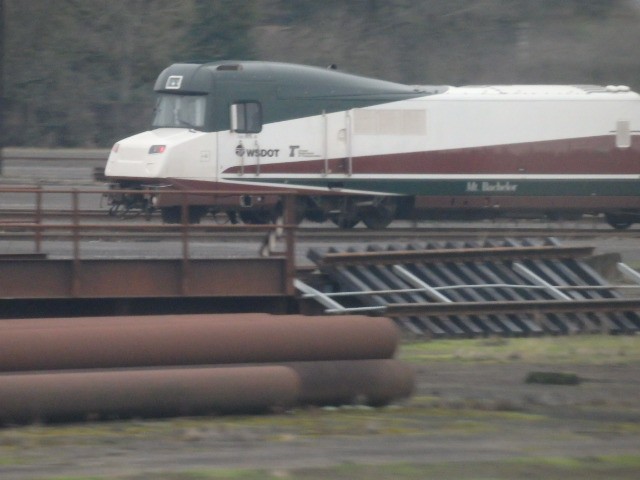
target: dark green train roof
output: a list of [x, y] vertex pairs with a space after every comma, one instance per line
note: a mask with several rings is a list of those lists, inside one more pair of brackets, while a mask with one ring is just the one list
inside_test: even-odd
[[205, 127], [205, 131], [222, 131], [230, 128], [229, 104], [241, 101], [259, 101], [262, 106], [262, 119], [265, 124], [326, 113], [344, 111], [444, 92], [447, 87], [418, 87], [353, 75], [335, 70], [293, 64], [252, 61], [225, 61], [202, 64], [184, 63], [172, 65], [163, 71], [156, 82], [155, 89], [157, 93], [190, 94], [206, 94], [212, 99]]
[[[356, 97], [372, 97], [381, 96], [386, 98], [398, 96], [398, 99], [441, 93], [447, 87], [417, 87], [345, 73], [338, 70], [284, 63], [253, 61], [222, 61], [202, 64], [180, 63], [172, 65], [163, 71], [156, 81], [155, 90], [159, 92], [207, 93], [212, 91], [216, 82], [249, 83], [268, 83], [277, 85], [277, 93], [280, 98]], [[170, 78], [182, 77], [179, 88], [171, 87]]]

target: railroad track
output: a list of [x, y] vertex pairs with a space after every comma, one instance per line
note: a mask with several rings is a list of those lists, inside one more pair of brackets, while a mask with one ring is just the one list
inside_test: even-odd
[[[423, 238], [510, 237], [551, 236], [561, 238], [601, 238], [605, 237], [632, 238], [640, 237], [640, 225], [626, 230], [615, 230], [603, 223], [586, 220], [579, 222], [546, 224], [534, 221], [508, 222], [461, 222], [451, 223], [420, 221], [422, 222], [397, 221], [385, 230], [372, 230], [364, 228], [340, 229], [330, 224], [303, 223], [297, 230], [297, 235], [304, 238], [314, 237], [347, 240], [354, 238], [376, 240]], [[96, 225], [126, 224], [132, 227], [136, 225], [146, 226], [163, 225], [157, 212], [147, 216], [143, 213], [129, 212], [110, 215], [106, 206], [104, 209], [80, 210], [75, 219], [80, 224], [90, 223]], [[0, 209], [0, 224], [31, 224], [38, 221], [45, 223], [51, 222], [74, 221], [72, 209], [44, 210], [39, 217], [30, 209], [12, 209]], [[227, 234], [234, 233], [225, 227], [232, 227], [224, 217], [205, 217], [201, 223], [192, 230], [194, 235], [207, 234], [214, 230], [223, 233], [217, 228], [224, 227]], [[241, 225], [237, 232], [247, 231]]]
[[307, 255], [322, 274], [296, 280], [296, 286], [305, 299], [314, 300], [323, 307], [326, 313], [364, 313], [390, 316], [408, 333], [438, 337], [501, 335], [529, 335], [609, 332], [619, 334], [635, 334], [640, 332], [640, 296], [623, 298], [621, 291], [627, 287], [633, 292], [640, 290], [640, 274], [624, 264], [618, 264], [621, 273], [631, 280], [633, 285], [612, 285], [583, 260], [592, 255], [594, 248], [586, 246], [564, 246], [555, 238], [542, 239], [513, 239], [445, 242], [441, 241], [416, 241], [404, 246], [398, 243], [392, 246], [374, 245], [347, 247], [312, 248]]

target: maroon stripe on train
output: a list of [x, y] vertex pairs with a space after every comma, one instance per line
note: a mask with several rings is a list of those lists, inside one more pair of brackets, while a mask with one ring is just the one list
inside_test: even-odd
[[[640, 174], [640, 136], [633, 137], [633, 145], [629, 148], [616, 148], [614, 135], [604, 136], [561, 140], [445, 150], [365, 156], [354, 157], [352, 161], [352, 172], [358, 174], [505, 174]], [[316, 174], [325, 172], [325, 161], [321, 159], [315, 160], [291, 161], [275, 164], [260, 163], [259, 173], [306, 174]], [[348, 166], [345, 158], [329, 160], [328, 166], [331, 173], [347, 173]], [[243, 171], [247, 174], [255, 174], [258, 170], [258, 165], [245, 165]], [[239, 165], [225, 169], [225, 173], [238, 173], [242, 170]]]

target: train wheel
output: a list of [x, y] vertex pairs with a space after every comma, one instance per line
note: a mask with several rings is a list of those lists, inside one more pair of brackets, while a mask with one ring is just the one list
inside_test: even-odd
[[[309, 201], [307, 197], [299, 196], [295, 198], [294, 207], [294, 221], [296, 225], [300, 225], [305, 218], [308, 209]], [[285, 209], [283, 207], [280, 203], [279, 208], [280, 214], [282, 215], [284, 214], [283, 210]]]
[[341, 229], [349, 229], [353, 228], [360, 222], [359, 218], [348, 217], [344, 215], [336, 215], [331, 217], [331, 221]]
[[370, 229], [378, 230], [386, 228], [391, 223], [395, 217], [398, 205], [396, 199], [392, 197], [380, 197], [375, 199], [375, 203], [370, 207], [363, 210], [360, 215], [365, 225]]
[[341, 229], [350, 229], [356, 226], [361, 220], [357, 207], [353, 199], [349, 197], [341, 197], [338, 201], [333, 210], [329, 215], [330, 220]]
[[199, 224], [201, 220], [207, 212], [207, 208], [203, 206], [190, 206], [188, 209], [188, 223], [193, 224]]
[[117, 205], [115, 210], [114, 215], [121, 219], [129, 219], [134, 218], [140, 215], [144, 210], [140, 208], [133, 208], [125, 204]]
[[268, 211], [241, 211], [239, 214], [240, 218], [245, 224], [262, 225], [273, 223], [274, 217], [272, 213]]
[[[182, 208], [179, 206], [173, 206], [169, 207], [165, 207], [161, 208], [161, 216], [163, 223], [170, 224], [177, 224], [182, 223]], [[187, 213], [188, 217], [186, 221], [190, 224], [199, 224], [202, 218], [207, 212], [207, 208], [202, 206], [190, 206]]]
[[608, 224], [617, 230], [621, 230], [628, 229], [633, 223], [634, 218], [630, 215], [621, 214], [605, 213], [605, 218]]
[[161, 216], [163, 223], [170, 224], [175, 224], [180, 223], [181, 219], [181, 207], [177, 206], [173, 206], [171, 207], [165, 207], [161, 208]]

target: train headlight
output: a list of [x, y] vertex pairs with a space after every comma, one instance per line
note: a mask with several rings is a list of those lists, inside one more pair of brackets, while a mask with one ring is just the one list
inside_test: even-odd
[[115, 143], [112, 148], [111, 150], [113, 153], [117, 153], [119, 148], [119, 143]]
[[166, 145], [152, 145], [149, 149], [148, 153], [151, 154], [159, 154], [164, 153], [166, 149]]

